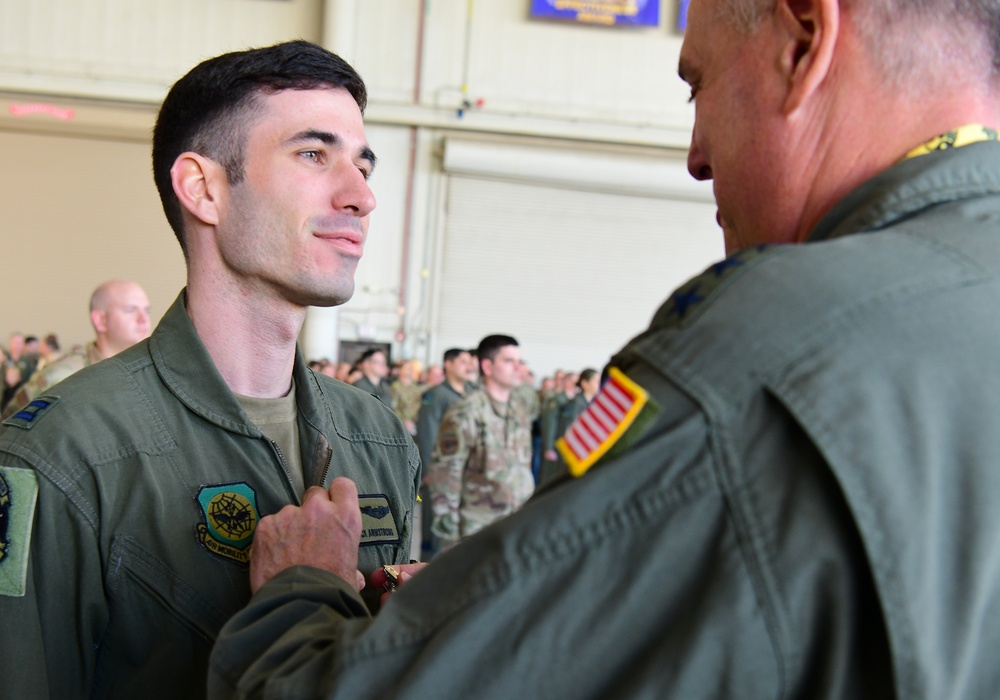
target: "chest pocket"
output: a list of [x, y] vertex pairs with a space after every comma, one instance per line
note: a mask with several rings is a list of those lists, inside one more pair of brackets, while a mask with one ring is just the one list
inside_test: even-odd
[[[218, 632], [231, 614], [250, 598], [248, 581], [244, 595], [231, 595], [232, 610], [222, 611], [132, 537], [117, 537], [112, 541], [106, 579], [109, 602], [109, 625], [100, 643], [95, 682], [95, 697], [192, 697], [203, 693], [209, 654]], [[163, 677], [174, 677], [178, 683], [162, 688]]]

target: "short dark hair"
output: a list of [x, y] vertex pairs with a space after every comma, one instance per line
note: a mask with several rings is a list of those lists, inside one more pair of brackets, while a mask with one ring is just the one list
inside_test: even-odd
[[444, 352], [443, 358], [443, 362], [445, 363], [453, 361], [461, 355], [461, 354], [470, 352], [468, 350], [461, 348], [450, 348]]
[[306, 90], [326, 88], [343, 88], [349, 92], [363, 114], [367, 101], [366, 87], [358, 73], [340, 57], [312, 43], [298, 40], [267, 47], [225, 54], [200, 63], [174, 84], [161, 106], [153, 134], [152, 163], [154, 179], [166, 217], [186, 255], [187, 251], [184, 237], [182, 207], [173, 189], [170, 171], [179, 154], [194, 151], [223, 165], [230, 184], [240, 183], [245, 176], [244, 153], [247, 128], [259, 106], [259, 96], [287, 90]]
[[592, 368], [585, 368], [580, 374], [577, 383], [578, 387], [582, 388], [582, 384], [597, 375], [597, 370]]
[[376, 347], [372, 347], [364, 351], [359, 357], [356, 364], [359, 366], [366, 361], [375, 355], [380, 353], [384, 355], [388, 359], [387, 353], [384, 349]]
[[488, 360], [493, 361], [501, 348], [509, 346], [519, 346], [516, 339], [507, 335], [489, 335], [482, 339], [476, 351], [477, 356], [481, 367], [483, 361]]

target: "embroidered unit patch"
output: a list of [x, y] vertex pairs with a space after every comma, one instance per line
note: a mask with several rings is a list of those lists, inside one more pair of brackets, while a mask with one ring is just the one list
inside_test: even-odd
[[556, 446], [566, 462], [570, 473], [576, 477], [581, 476], [623, 437], [649, 400], [648, 393], [619, 370], [611, 367], [608, 378], [597, 395], [557, 442]]
[[384, 494], [367, 494], [359, 496], [359, 503], [362, 517], [361, 546], [381, 544], [398, 544], [401, 540], [388, 499]]
[[3, 421], [3, 424], [17, 427], [28, 430], [32, 428], [42, 416], [52, 409], [59, 401], [59, 397], [51, 396], [40, 396], [29, 403], [17, 412]]
[[29, 551], [34, 512], [37, 499], [37, 483], [35, 473], [30, 469], [0, 467], [0, 595], [18, 597], [24, 596], [25, 592]]
[[197, 540], [211, 553], [246, 565], [249, 560], [250, 547], [259, 517], [254, 489], [244, 482], [201, 487], [196, 498], [201, 508], [204, 521], [196, 525]]

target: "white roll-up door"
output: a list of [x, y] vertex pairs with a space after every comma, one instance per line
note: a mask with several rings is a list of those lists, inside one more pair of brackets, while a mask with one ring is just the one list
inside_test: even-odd
[[[506, 333], [519, 339], [524, 357], [541, 376], [558, 368], [578, 370], [588, 365], [600, 369], [612, 353], [647, 326], [653, 313], [675, 288], [725, 254], [710, 188], [676, 193], [685, 197], [622, 195], [619, 178], [602, 183], [601, 153], [592, 160], [598, 173], [589, 179], [576, 161], [571, 186], [558, 186], [552, 161], [533, 149], [530, 158], [540, 155], [545, 178], [532, 178], [529, 171], [522, 179], [504, 172], [504, 179], [474, 174], [454, 174], [449, 177], [438, 292], [435, 355], [450, 346], [474, 347], [485, 334]], [[635, 158], [635, 169], [655, 164], [661, 180], [665, 180], [661, 162]], [[677, 181], [689, 186], [682, 159], [674, 161]], [[672, 194], [673, 190], [651, 177], [645, 192], [659, 187]], [[482, 172], [490, 172], [488, 156], [471, 162], [482, 164]], [[629, 175], [642, 183], [642, 172]]]

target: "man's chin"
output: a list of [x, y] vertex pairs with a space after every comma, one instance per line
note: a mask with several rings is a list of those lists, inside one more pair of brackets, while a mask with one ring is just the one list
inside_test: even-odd
[[299, 302], [304, 306], [309, 306], [325, 308], [338, 306], [347, 302], [353, 297], [354, 291], [353, 282], [350, 287], [342, 287], [335, 289], [314, 290], [310, 293], [303, 294]]

